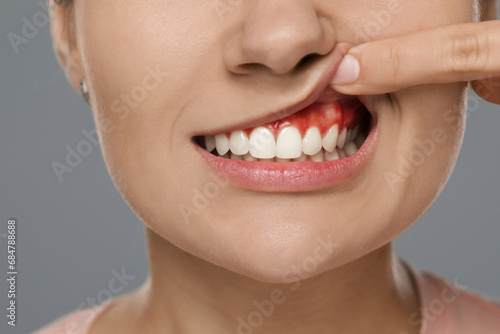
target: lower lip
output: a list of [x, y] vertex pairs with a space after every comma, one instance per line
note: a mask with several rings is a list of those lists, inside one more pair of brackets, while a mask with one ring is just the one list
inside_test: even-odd
[[287, 162], [283, 163], [254, 161], [254, 162], [221, 158], [212, 154], [196, 144], [194, 144], [205, 160], [215, 173], [226, 179], [235, 186], [249, 190], [264, 192], [302, 192], [320, 190], [336, 186], [354, 178], [363, 170], [373, 153], [378, 136], [377, 125], [372, 123], [370, 132], [364, 143], [353, 156], [332, 161], [318, 162]]

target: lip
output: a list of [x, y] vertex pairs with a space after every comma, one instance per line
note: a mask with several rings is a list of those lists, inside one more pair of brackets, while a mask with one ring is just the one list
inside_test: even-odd
[[326, 61], [319, 66], [325, 68], [324, 72], [319, 78], [311, 91], [307, 93], [305, 98], [296, 102], [291, 103], [284, 107], [276, 111], [272, 111], [263, 116], [247, 120], [208, 132], [203, 134], [199, 133], [194, 136], [210, 135], [214, 136], [218, 134], [231, 132], [236, 130], [252, 128], [260, 125], [265, 124], [285, 118], [307, 107], [315, 102], [320, 103], [327, 103], [345, 99], [351, 99], [353, 96], [342, 94], [331, 89], [329, 85], [337, 71], [344, 56], [348, 50], [348, 46], [342, 42], [330, 56], [326, 56]]

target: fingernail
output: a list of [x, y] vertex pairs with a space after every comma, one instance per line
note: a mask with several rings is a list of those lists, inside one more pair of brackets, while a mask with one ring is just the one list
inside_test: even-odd
[[354, 56], [347, 54], [343, 59], [331, 83], [331, 84], [336, 85], [345, 85], [350, 84], [354, 82], [358, 79], [360, 70], [359, 62], [357, 60]]

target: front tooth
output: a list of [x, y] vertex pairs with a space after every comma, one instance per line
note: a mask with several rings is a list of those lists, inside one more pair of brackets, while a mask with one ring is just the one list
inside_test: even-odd
[[354, 142], [350, 141], [351, 142], [346, 143], [344, 149], [345, 153], [346, 151], [347, 156], [350, 156], [356, 153], [358, 149]]
[[309, 155], [313, 155], [317, 153], [321, 150], [322, 146], [322, 140], [321, 135], [319, 129], [315, 127], [312, 127], [307, 130], [305, 135], [302, 141], [303, 145], [302, 149], [305, 154]]
[[275, 162], [275, 159], [273, 158], [266, 158], [268, 159], [264, 158], [266, 159], [259, 159], [259, 161], [268, 162]]
[[345, 158], [346, 156], [346, 154], [344, 150], [339, 148], [338, 150], [337, 148], [338, 155], [339, 153], [340, 158]]
[[212, 152], [215, 148], [216, 147], [215, 142], [215, 138], [212, 136], [205, 136], [205, 145], [206, 149], [208, 152]]
[[353, 140], [351, 138], [352, 134], [352, 130], [349, 129], [347, 132], [346, 137], [346, 143]]
[[243, 155], [247, 153], [248, 153], [249, 147], [249, 140], [247, 136], [243, 131], [239, 130], [231, 132], [231, 136], [229, 142], [229, 146], [232, 153], [239, 155]]
[[276, 145], [276, 157], [283, 159], [292, 159], [300, 157], [302, 153], [302, 140], [301, 135], [298, 129], [292, 126], [282, 129], [279, 134]]
[[324, 152], [324, 150], [320, 150], [317, 154], [311, 156], [311, 160], [314, 162], [323, 162], [324, 160], [324, 156], [323, 158]]
[[337, 144], [339, 126], [336, 124], [329, 129], [327, 133], [323, 139], [322, 144], [324, 149], [329, 152], [333, 152], [334, 151]]
[[293, 159], [294, 161], [298, 162], [302, 162], [307, 160], [308, 155], [307, 155], [304, 153], [303, 152], [299, 158]]
[[257, 158], [262, 159], [271, 159], [275, 157], [276, 153], [276, 145], [273, 133], [272, 134], [271, 130], [265, 127], [257, 127], [252, 131], [249, 142], [249, 151], [251, 155]]
[[338, 147], [342, 149], [344, 146], [346, 142], [347, 130], [345, 127], [340, 134], [338, 138], [337, 145]]
[[226, 135], [224, 134], [220, 134], [215, 136], [215, 143], [218, 154], [221, 156], [225, 155], [229, 150], [229, 141]]
[[325, 152], [325, 160], [329, 161], [338, 160], [340, 157], [336, 149], [332, 152]]
[[258, 160], [249, 153], [248, 153], [243, 156], [243, 160], [248, 161], [256, 161]]
[[287, 159], [277, 158], [276, 156], [275, 161], [278, 162], [289, 162], [290, 160], [291, 159]]

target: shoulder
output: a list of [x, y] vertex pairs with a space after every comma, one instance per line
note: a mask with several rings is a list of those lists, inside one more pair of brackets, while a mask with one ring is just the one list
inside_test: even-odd
[[108, 309], [113, 302], [109, 301], [104, 304], [96, 307], [79, 310], [66, 314], [53, 321], [42, 328], [32, 333], [33, 334], [88, 334], [90, 328], [98, 316]]
[[410, 268], [415, 280], [420, 295], [421, 309], [421, 313], [418, 319], [412, 319], [419, 321], [422, 329], [422, 334], [440, 334], [447, 333], [470, 334], [496, 334], [500, 333], [500, 303], [476, 293], [467, 290], [466, 286], [459, 285], [457, 281], [451, 282], [431, 272]]

